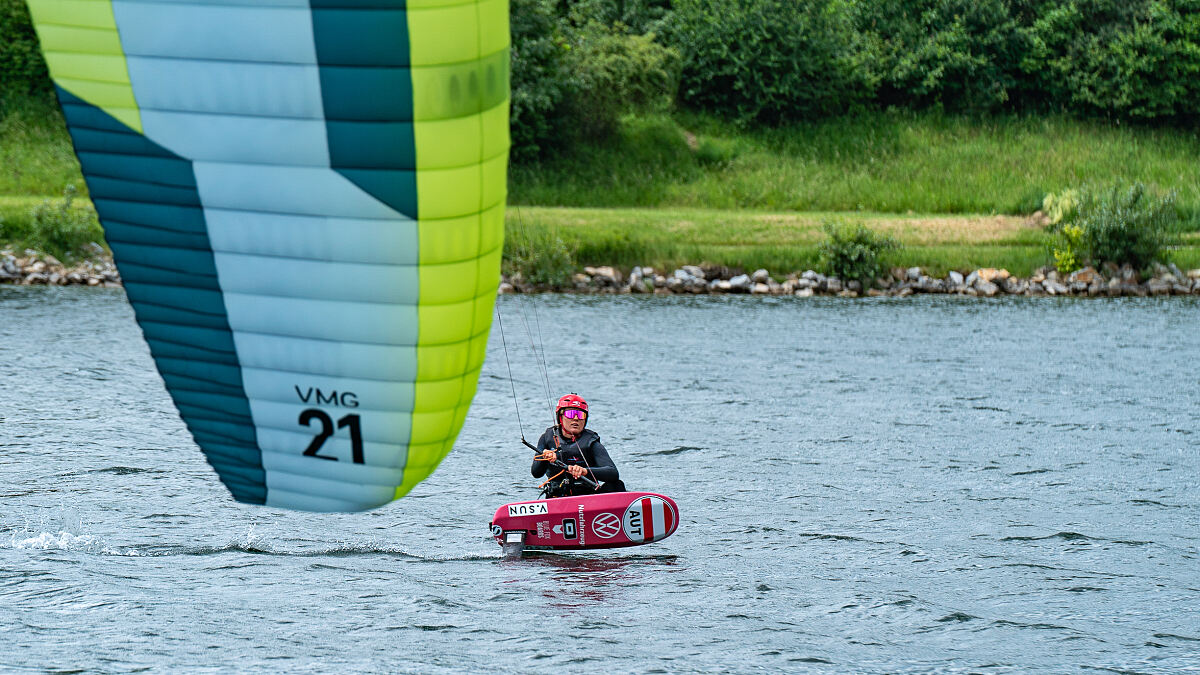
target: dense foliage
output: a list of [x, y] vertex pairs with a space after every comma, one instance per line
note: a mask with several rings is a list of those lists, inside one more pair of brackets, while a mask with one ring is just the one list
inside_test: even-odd
[[858, 27], [877, 59], [871, 66], [878, 71], [879, 83], [875, 98], [882, 105], [931, 105], [970, 111], [991, 110], [1010, 104], [1021, 84], [1020, 66], [1031, 45], [1031, 37], [1021, 28], [1020, 19], [1009, 0], [878, 0], [861, 3], [858, 15]]
[[586, 29], [578, 32], [572, 57], [575, 86], [568, 101], [568, 113], [573, 122], [573, 133], [583, 137], [609, 136], [615, 132], [619, 116], [629, 112], [652, 112], [666, 109], [672, 104], [678, 79], [676, 70], [677, 56], [675, 51], [656, 43], [652, 34], [635, 35], [601, 25], [589, 25]]
[[[596, 52], [577, 47], [602, 44], [612, 35], [643, 37], [635, 53], [656, 42], [676, 51], [679, 59], [678, 105], [745, 123], [775, 124], [814, 120], [866, 108], [933, 108], [974, 113], [1065, 113], [1076, 117], [1189, 124], [1200, 118], [1200, 0], [546, 0], [538, 10], [555, 18], [549, 28], [568, 54], [568, 72], [586, 74], [601, 62]], [[637, 98], [616, 96], [599, 106], [559, 106], [567, 127], [604, 135], [612, 126], [590, 123], [590, 111], [631, 110]], [[670, 92], [670, 57], [630, 59], [632, 71], [658, 73], [663, 96]], [[563, 91], [562, 80], [525, 81], [529, 87]]]
[[21, 96], [36, 93], [44, 93], [51, 88], [45, 63], [39, 51], [37, 39], [32, 26], [30, 17], [24, 0], [0, 0], [0, 100], [13, 96]]
[[1078, 0], [1068, 3], [1046, 2], [1029, 28], [1032, 44], [1023, 68], [1031, 87], [1055, 106], [1085, 114], [1098, 114], [1134, 119], [1195, 118], [1200, 111], [1200, 0]]
[[[745, 123], [805, 122], [866, 108], [935, 108], [976, 113], [1054, 113], [1119, 120], [1193, 124], [1200, 116], [1200, 0], [511, 0], [514, 157], [519, 161], [612, 133], [622, 115], [678, 105]], [[0, 98], [50, 90], [23, 0], [0, 0]]]
[[852, 22], [851, 4], [845, 0], [755, 0], [677, 0], [666, 38], [682, 52], [684, 63], [680, 97], [684, 104], [743, 121], [776, 123], [790, 119], [809, 119], [842, 113], [869, 97], [875, 82]]
[[514, 158], [534, 157], [555, 139], [561, 137], [566, 120], [562, 110], [563, 99], [568, 95], [571, 74], [569, 68], [567, 47], [560, 33], [552, 2], [545, 0], [510, 0], [512, 44], [511, 53], [511, 128]]
[[658, 42], [653, 33], [634, 33], [623, 21], [633, 21], [644, 28], [651, 25], [665, 10], [641, 0], [619, 3], [614, 0], [584, 0], [564, 6], [555, 0], [512, 0], [512, 114], [513, 155], [519, 161], [583, 139], [606, 136], [614, 132], [621, 114], [661, 110], [672, 105], [678, 80], [678, 56], [676, 51]]

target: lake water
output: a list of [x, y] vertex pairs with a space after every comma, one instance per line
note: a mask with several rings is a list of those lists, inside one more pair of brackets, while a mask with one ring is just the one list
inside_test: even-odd
[[535, 495], [497, 331], [474, 406], [455, 451], [409, 498], [370, 513], [329, 515], [286, 512], [235, 504], [203, 460], [171, 406], [120, 289], [0, 288], [0, 670], [122, 672], [141, 670], [444, 672], [1003, 672], [1052, 671], [1175, 672], [1200, 666], [1200, 307], [1196, 299], [966, 299], [942, 297], [867, 300], [724, 297], [507, 296], [500, 299], [527, 437], [547, 426], [546, 395], [521, 317], [542, 337], [553, 394], [576, 390], [592, 403], [592, 420], [630, 487], [674, 496], [682, 513], [678, 533], [642, 548], [503, 560], [486, 527], [497, 505]]

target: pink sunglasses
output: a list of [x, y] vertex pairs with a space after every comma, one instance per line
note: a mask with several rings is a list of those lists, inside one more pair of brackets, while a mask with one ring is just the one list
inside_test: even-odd
[[576, 409], [567, 409], [563, 412], [563, 416], [569, 419], [586, 419], [586, 414], [584, 411]]

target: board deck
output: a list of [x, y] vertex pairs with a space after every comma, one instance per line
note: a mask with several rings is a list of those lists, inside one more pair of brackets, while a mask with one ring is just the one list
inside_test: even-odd
[[634, 546], [660, 541], [674, 532], [679, 524], [678, 507], [672, 498], [649, 492], [622, 492], [570, 497], [544, 499], [507, 504], [498, 508], [491, 522], [492, 534], [503, 547], [507, 533], [524, 532], [524, 546], [556, 550], [600, 549]]

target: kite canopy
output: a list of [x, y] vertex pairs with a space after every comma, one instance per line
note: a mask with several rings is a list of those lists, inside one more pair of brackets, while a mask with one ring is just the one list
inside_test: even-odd
[[508, 0], [29, 0], [30, 9], [90, 193], [154, 360], [185, 423], [226, 486], [238, 501], [312, 511], [352, 511], [373, 508], [400, 497], [432, 472], [452, 447], [476, 389], [494, 306], [502, 245], [508, 145]]

